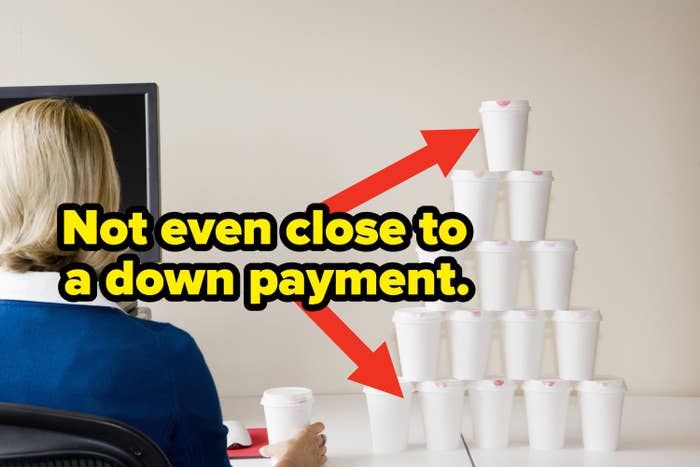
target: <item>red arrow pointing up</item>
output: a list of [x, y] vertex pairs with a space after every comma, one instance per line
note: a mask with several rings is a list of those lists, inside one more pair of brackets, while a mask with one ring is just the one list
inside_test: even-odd
[[[435, 165], [439, 166], [444, 176], [447, 176], [477, 133], [479, 129], [460, 129], [456, 130], [421, 130], [426, 146], [331, 197], [324, 201], [331, 211], [348, 211], [356, 207]], [[374, 352], [328, 307], [315, 312], [306, 311], [301, 304], [296, 303], [314, 322], [358, 367], [347, 379], [365, 385], [402, 397], [402, 391], [385, 341]]]
[[478, 132], [478, 129], [458, 129], [454, 130], [422, 130], [421, 132], [426, 142], [426, 146], [349, 187], [324, 201], [329, 207], [330, 211], [348, 211], [381, 194], [435, 165], [439, 166], [444, 176], [448, 175], [456, 163]]

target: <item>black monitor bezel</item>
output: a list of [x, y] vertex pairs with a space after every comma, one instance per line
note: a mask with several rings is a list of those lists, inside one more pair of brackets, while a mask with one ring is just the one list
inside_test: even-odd
[[[0, 98], [8, 98], [31, 99], [55, 97], [92, 96], [130, 94], [143, 94], [145, 99], [147, 137], [147, 158], [146, 162], [147, 176], [147, 208], [156, 221], [160, 214], [159, 158], [158, 95], [158, 87], [156, 83], [125, 83], [123, 84], [96, 84], [72, 85], [20, 86], [0, 87]], [[148, 261], [160, 262], [161, 257], [161, 249], [156, 243], [152, 250], [137, 253], [143, 262]]]

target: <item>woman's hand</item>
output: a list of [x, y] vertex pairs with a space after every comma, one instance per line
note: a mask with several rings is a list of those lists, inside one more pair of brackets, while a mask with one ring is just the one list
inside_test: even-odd
[[264, 457], [276, 457], [280, 459], [276, 467], [319, 467], [327, 462], [326, 451], [326, 437], [322, 432], [325, 428], [322, 423], [314, 423], [302, 431], [294, 438], [285, 442], [267, 446], [261, 449], [260, 452]]

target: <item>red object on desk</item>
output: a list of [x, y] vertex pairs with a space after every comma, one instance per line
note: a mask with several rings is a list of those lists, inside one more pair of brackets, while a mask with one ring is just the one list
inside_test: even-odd
[[249, 447], [234, 449], [227, 449], [229, 459], [264, 458], [259, 452], [260, 448], [268, 445], [268, 437], [266, 428], [252, 428], [247, 430], [251, 436], [252, 445]]

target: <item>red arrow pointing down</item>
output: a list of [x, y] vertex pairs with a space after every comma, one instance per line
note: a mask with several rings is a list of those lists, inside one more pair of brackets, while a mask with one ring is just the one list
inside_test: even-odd
[[[331, 211], [349, 211], [435, 165], [439, 166], [444, 176], [447, 176], [478, 132], [478, 129], [457, 129], [453, 130], [421, 130], [426, 146], [353, 185], [324, 201]], [[306, 311], [298, 301], [297, 304], [306, 314], [358, 367], [347, 379], [403, 398], [403, 396], [396, 372], [385, 341], [374, 352], [347, 326], [331, 308], [327, 307], [318, 311]]]

